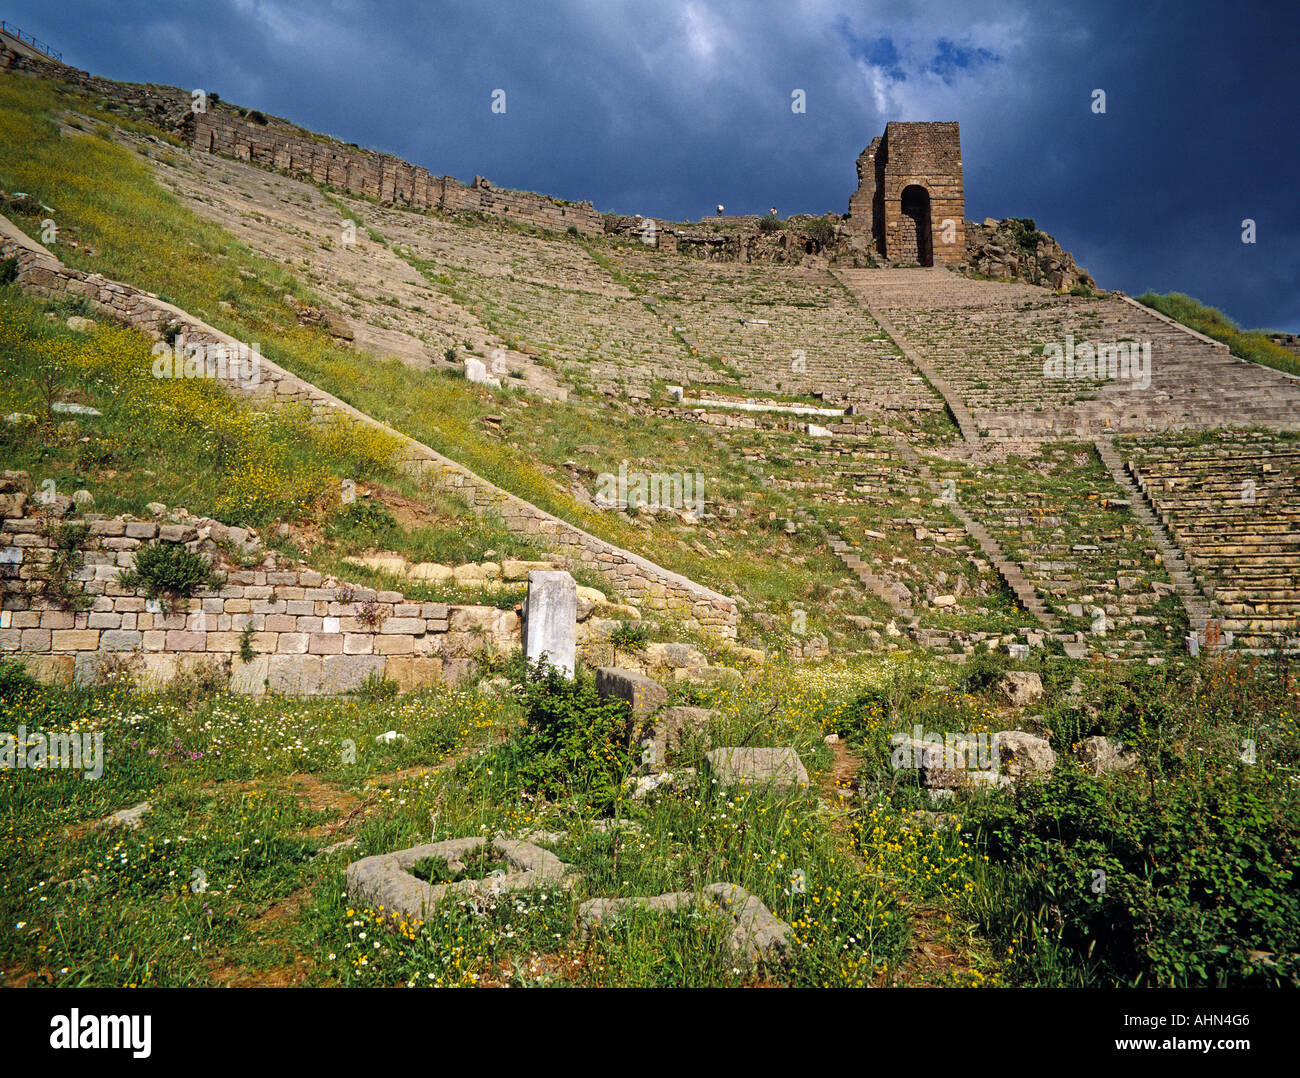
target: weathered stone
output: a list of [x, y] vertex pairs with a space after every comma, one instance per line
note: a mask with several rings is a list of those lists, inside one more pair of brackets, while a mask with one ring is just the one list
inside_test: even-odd
[[705, 733], [718, 716], [716, 710], [682, 706], [661, 708], [650, 718], [642, 729], [641, 738], [651, 742], [652, 758], [647, 764], [652, 767], [662, 767], [688, 736]]
[[252, 661], [245, 663], [237, 663], [232, 671], [229, 688], [233, 692], [250, 695], [261, 695], [265, 693], [269, 670], [270, 657], [265, 655], [254, 656]]
[[323, 656], [320, 679], [315, 690], [322, 695], [336, 695], [355, 691], [360, 688], [372, 677], [384, 675], [385, 658], [379, 656], [330, 654]]
[[139, 829], [143, 822], [143, 817], [152, 810], [151, 802], [146, 801], [131, 807], [120, 810], [97, 821], [96, 827], [105, 827], [122, 826], [131, 829]]
[[[358, 905], [364, 904], [378, 910], [393, 924], [420, 924], [440, 900], [455, 898], [480, 903], [509, 892], [549, 884], [568, 889], [575, 880], [570, 867], [553, 854], [532, 844], [496, 837], [489, 839], [477, 837], [424, 844], [387, 854], [371, 856], [352, 863], [346, 868], [346, 885], [349, 901]], [[511, 869], [502, 876], [432, 885], [412, 875], [409, 869], [424, 857], [442, 857], [453, 868], [464, 868], [463, 858], [489, 841], [504, 857]]]
[[1042, 699], [1044, 692], [1040, 676], [1037, 672], [1018, 671], [1009, 671], [999, 679], [999, 689], [1013, 706], [1023, 707]]
[[467, 357], [464, 362], [464, 372], [466, 379], [472, 383], [495, 386], [500, 387], [500, 379], [489, 375], [485, 364], [479, 359], [472, 357]]
[[385, 677], [396, 684], [399, 692], [409, 692], [440, 683], [443, 675], [443, 662], [441, 658], [433, 656], [391, 656], [386, 659]]
[[667, 690], [657, 682], [643, 675], [630, 670], [620, 668], [602, 667], [597, 670], [596, 689], [602, 697], [624, 700], [631, 708], [634, 718], [641, 718], [650, 715], [660, 707], [667, 698]]
[[577, 596], [576, 583], [567, 571], [532, 570], [528, 575], [528, 592], [524, 610], [523, 633], [525, 658], [531, 663], [545, 662], [572, 680], [575, 668], [575, 630], [577, 618]]
[[701, 668], [707, 665], [707, 658], [704, 653], [690, 645], [678, 643], [651, 643], [645, 647], [646, 664], [651, 668], [661, 667], [670, 670], [682, 670], [694, 668]]
[[808, 783], [808, 775], [796, 751], [792, 748], [723, 747], [708, 752], [705, 757], [706, 769], [710, 776], [723, 786], [733, 785], [771, 790], [777, 792], [806, 790]]
[[277, 654], [268, 657], [267, 688], [272, 693], [287, 695], [313, 695], [317, 693], [321, 678], [321, 657], [302, 654]]
[[1092, 736], [1082, 740], [1074, 748], [1075, 756], [1083, 766], [1097, 776], [1114, 771], [1126, 770], [1136, 765], [1140, 759], [1138, 753], [1121, 742], [1114, 742], [1103, 736]]
[[1054, 767], [1056, 756], [1046, 739], [1021, 731], [1002, 731], [994, 734], [994, 744], [1000, 763], [1002, 773], [1014, 780], [1047, 777]]

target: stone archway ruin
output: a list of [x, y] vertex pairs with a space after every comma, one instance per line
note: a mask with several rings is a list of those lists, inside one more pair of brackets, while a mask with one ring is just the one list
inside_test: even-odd
[[850, 202], [846, 228], [857, 246], [892, 264], [955, 265], [965, 259], [965, 211], [959, 131], [957, 122], [889, 122], [884, 134], [872, 140], [857, 161], [858, 187]]
[[900, 198], [899, 230], [895, 260], [906, 263], [915, 263], [922, 266], [934, 265], [930, 216], [931, 210], [929, 192], [921, 185], [912, 184], [903, 189]]

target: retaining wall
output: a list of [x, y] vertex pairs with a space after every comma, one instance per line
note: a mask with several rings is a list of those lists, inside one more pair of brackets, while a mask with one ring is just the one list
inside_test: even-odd
[[[232, 364], [226, 388], [235, 394], [278, 404], [306, 404], [317, 416], [338, 415], [381, 429], [398, 442], [397, 466], [418, 476], [429, 489], [460, 494], [475, 511], [498, 514], [510, 531], [542, 537], [553, 556], [571, 569], [581, 566], [598, 573], [603, 585], [646, 611], [675, 617], [690, 627], [734, 639], [740, 615], [734, 600], [598, 538], [493, 485], [466, 468], [261, 357], [258, 384], [248, 387], [237, 380], [239, 364]], [[0, 256], [17, 258], [19, 284], [41, 294], [80, 296], [94, 309], [156, 337], [169, 322], [180, 326], [188, 342], [238, 348], [242, 343], [145, 291], [64, 266], [54, 255], [0, 216]]]

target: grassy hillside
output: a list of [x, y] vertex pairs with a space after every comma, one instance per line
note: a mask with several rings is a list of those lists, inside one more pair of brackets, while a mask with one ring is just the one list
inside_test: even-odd
[[1191, 297], [1181, 293], [1160, 294], [1148, 292], [1136, 298], [1142, 303], [1205, 335], [1228, 345], [1233, 355], [1292, 374], [1300, 375], [1300, 357], [1273, 342], [1264, 330], [1243, 330], [1231, 319], [1216, 309], [1203, 304]]
[[[825, 593], [844, 578], [841, 566], [820, 547], [819, 537], [770, 539], [790, 513], [790, 499], [777, 492], [750, 494], [757, 477], [725, 447], [675, 425], [613, 412], [596, 402], [577, 402], [570, 408], [531, 404], [515, 389], [491, 395], [446, 372], [422, 371], [343, 347], [320, 328], [300, 325], [286, 295], [303, 304], [320, 301], [290, 268], [259, 257], [158, 187], [147, 164], [113, 141], [86, 101], [39, 80], [0, 80], [0, 188], [25, 191], [52, 208], [61, 232], [55, 250], [68, 264], [148, 289], [243, 341], [259, 343], [264, 356], [453, 458], [505, 489], [597, 535], [713, 587], [783, 610], [799, 604], [810, 608], [815, 628], [826, 624]], [[689, 530], [590, 509], [570, 495], [563, 464], [583, 442], [613, 447], [625, 458], [673, 456], [674, 471], [699, 471], [710, 477], [712, 502], [736, 504], [764, 499], [751, 516], [761, 523], [752, 535], [734, 528], [723, 543], [733, 557], [700, 553]], [[39, 237], [40, 216], [17, 216], [14, 223]], [[499, 429], [483, 417], [504, 412], [509, 418]], [[780, 555], [787, 550], [801, 559], [796, 570]], [[854, 605], [852, 612], [873, 611], [872, 600]]]

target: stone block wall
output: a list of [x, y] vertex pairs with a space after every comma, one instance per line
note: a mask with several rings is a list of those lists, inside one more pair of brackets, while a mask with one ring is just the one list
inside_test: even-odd
[[[227, 679], [231, 690], [250, 694], [331, 695], [357, 690], [371, 677], [392, 679], [403, 691], [441, 683], [455, 684], [468, 674], [483, 648], [506, 654], [521, 643], [518, 612], [480, 605], [452, 605], [406, 599], [401, 593], [351, 586], [272, 556], [256, 567], [228, 569], [220, 588], [202, 590], [166, 610], [140, 589], [127, 588], [119, 579], [143, 545], [169, 541], [209, 552], [232, 541], [229, 528], [217, 521], [178, 514], [158, 521], [96, 515], [83, 518], [90, 528], [83, 549], [84, 566], [73, 578], [90, 605], [80, 610], [62, 608], [43, 593], [54, 542], [42, 525], [58, 517], [29, 502], [26, 479], [7, 472], [0, 505], [0, 657], [19, 660], [41, 681], [89, 683], [119, 666], [143, 683], [159, 685], [203, 667]], [[247, 662], [240, 656], [246, 633], [254, 656]]]
[[449, 176], [435, 177], [423, 168], [390, 155], [363, 150], [332, 139], [312, 138], [274, 117], [261, 124], [238, 113], [231, 105], [214, 103], [203, 115], [191, 112], [191, 93], [176, 87], [124, 83], [98, 77], [52, 60], [22, 55], [0, 42], [0, 71], [18, 71], [75, 85], [132, 111], [144, 113], [165, 128], [176, 128], [195, 148], [269, 166], [321, 184], [327, 184], [386, 203], [422, 208], [489, 214], [561, 232], [572, 226], [585, 235], [601, 235], [605, 223], [590, 201], [572, 202], [537, 193], [500, 189], [479, 176], [468, 186]]
[[[594, 536], [493, 485], [461, 465], [371, 417], [262, 357], [256, 386], [232, 380], [225, 384], [231, 393], [277, 404], [307, 404], [318, 417], [341, 416], [382, 429], [398, 444], [397, 466], [419, 476], [430, 489], [460, 494], [477, 511], [496, 513], [510, 531], [540, 537], [568, 568], [585, 567], [598, 573], [603, 585], [649, 612], [675, 617], [693, 628], [734, 639], [740, 617], [736, 601]], [[43, 294], [81, 296], [97, 310], [156, 337], [169, 322], [180, 325], [188, 342], [239, 347], [238, 341], [150, 293], [66, 266], [0, 215], [0, 258], [16, 257], [19, 282], [24, 287]]]
[[358, 149], [332, 140], [314, 140], [270, 122], [262, 124], [220, 110], [187, 116], [180, 127], [194, 148], [273, 167], [319, 184], [327, 184], [386, 203], [425, 209], [491, 214], [561, 232], [572, 226], [585, 235], [603, 235], [604, 221], [589, 202], [568, 202], [535, 193], [500, 189], [478, 176], [469, 187], [450, 176], [435, 177], [423, 168], [390, 155]]
[[0, 72], [19, 72], [67, 83], [104, 98], [113, 105], [149, 115], [162, 126], [171, 127], [190, 111], [191, 95], [178, 87], [149, 84], [132, 84], [92, 76], [87, 72], [47, 58], [21, 54], [0, 41]]

